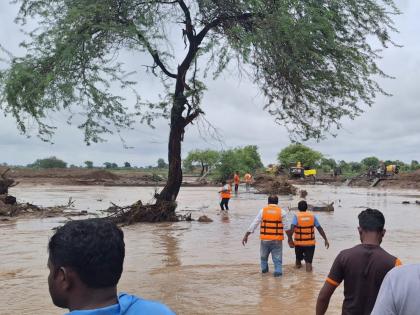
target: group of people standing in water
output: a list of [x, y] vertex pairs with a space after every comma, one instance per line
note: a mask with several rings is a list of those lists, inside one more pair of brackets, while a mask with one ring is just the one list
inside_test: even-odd
[[[344, 300], [342, 306], [342, 315], [409, 315], [420, 314], [420, 298], [406, 299], [420, 290], [411, 292], [402, 280], [398, 281], [398, 276], [407, 278], [412, 288], [420, 289], [420, 267], [407, 266], [401, 267], [402, 263], [398, 258], [390, 254], [380, 246], [385, 233], [385, 217], [379, 210], [367, 208], [358, 215], [358, 228], [361, 244], [341, 251], [335, 259], [323, 286], [319, 293], [316, 305], [316, 315], [322, 315], [326, 313], [331, 297], [338, 286], [344, 282]], [[273, 277], [279, 277], [283, 275], [282, 261], [283, 247], [283, 242], [286, 238], [290, 248], [294, 248], [296, 260], [295, 267], [300, 269], [304, 260], [306, 272], [311, 272], [316, 243], [315, 238], [315, 229], [322, 236], [326, 249], [330, 245], [325, 232], [321, 226], [317, 216], [308, 210], [307, 201], [301, 200], [298, 204], [298, 210], [290, 223], [286, 212], [280, 207], [277, 196], [272, 195], [268, 197], [267, 205], [260, 210], [247, 230], [242, 240], [243, 246], [247, 244], [249, 237], [258, 227], [260, 240], [260, 265], [262, 274], [269, 273], [268, 259], [270, 254], [274, 265]], [[230, 183], [224, 182], [220, 192], [221, 196], [221, 210], [228, 210], [228, 203], [231, 196]], [[407, 292], [406, 298], [393, 287], [394, 283]], [[235, 172], [234, 180], [236, 193], [238, 192], [239, 177]], [[408, 279], [409, 272], [416, 277]]]

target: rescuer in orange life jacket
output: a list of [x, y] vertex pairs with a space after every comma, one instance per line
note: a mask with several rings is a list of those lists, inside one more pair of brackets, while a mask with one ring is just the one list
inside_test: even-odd
[[246, 191], [249, 192], [252, 181], [253, 181], [252, 176], [250, 173], [246, 173], [244, 176], [244, 178], [246, 186]]
[[234, 189], [236, 195], [238, 192], [239, 185], [240, 181], [239, 173], [236, 171], [234, 175]]
[[295, 247], [296, 263], [296, 268], [301, 268], [302, 266], [301, 261], [305, 260], [306, 271], [308, 272], [312, 271], [312, 264], [315, 248], [315, 232], [314, 228], [316, 227], [318, 231], [324, 239], [326, 248], [329, 249], [329, 243], [323, 229], [320, 225], [316, 216], [311, 212], [307, 211], [308, 207], [306, 201], [303, 200], [298, 203], [298, 209], [299, 211], [293, 218], [290, 231], [294, 232], [294, 241], [289, 240], [289, 245], [291, 248]]
[[221, 199], [220, 206], [222, 211], [225, 210], [229, 210], [228, 204], [231, 197], [231, 185], [225, 181], [222, 181], [222, 183], [223, 187], [222, 187], [221, 191], [219, 191]]
[[261, 209], [243, 238], [242, 243], [244, 247], [248, 240], [248, 236], [255, 231], [258, 225], [260, 225], [260, 237], [261, 241], [260, 246], [261, 270], [263, 274], [269, 272], [268, 259], [270, 252], [274, 265], [274, 277], [278, 277], [282, 275], [282, 241], [284, 238], [285, 230], [290, 244], [292, 242], [291, 235], [292, 233], [288, 231], [289, 229], [289, 224], [287, 220], [286, 214], [278, 205], [278, 197], [274, 195], [268, 197], [268, 205]]

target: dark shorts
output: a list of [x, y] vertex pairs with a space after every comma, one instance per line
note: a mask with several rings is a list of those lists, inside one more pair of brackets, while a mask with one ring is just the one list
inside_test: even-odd
[[295, 246], [295, 248], [296, 260], [299, 261], [305, 260], [306, 263], [312, 263], [313, 258], [315, 250], [315, 246]]

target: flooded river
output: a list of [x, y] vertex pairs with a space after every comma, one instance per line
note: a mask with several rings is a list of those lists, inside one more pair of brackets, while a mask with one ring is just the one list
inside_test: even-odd
[[[321, 186], [306, 187], [309, 203], [316, 201], [334, 201], [336, 211], [332, 213], [318, 213], [318, 217], [332, 245], [327, 251], [320, 240], [315, 253], [313, 273], [308, 274], [303, 270], [294, 270], [294, 253], [285, 242], [283, 249], [284, 273], [283, 278], [275, 278], [270, 274], [261, 275], [259, 265], [259, 245], [258, 234], [252, 235], [246, 247], [242, 246], [241, 241], [244, 233], [258, 211], [266, 202], [266, 196], [242, 192], [230, 202], [230, 212], [228, 216], [218, 216], [218, 199], [217, 188], [182, 188], [179, 198], [179, 209], [190, 210], [195, 218], [204, 213], [213, 219], [212, 223], [185, 222], [154, 224], [139, 224], [124, 228], [126, 245], [126, 258], [119, 290], [138, 295], [145, 298], [159, 300], [167, 304], [179, 314], [314, 314], [316, 298], [332, 263], [339, 250], [358, 244], [357, 215], [363, 208], [370, 207], [379, 209], [385, 213], [387, 232], [384, 239], [383, 247], [406, 263], [420, 262], [420, 206], [413, 204], [415, 199], [420, 200], [420, 192]], [[47, 243], [53, 228], [62, 222], [61, 218], [45, 219], [30, 219], [0, 223], [0, 314], [64, 314], [63, 310], [54, 307], [49, 297], [47, 285]], [[150, 188], [120, 187], [41, 186], [35, 187], [16, 186], [12, 192], [20, 200], [46, 206], [67, 203], [69, 196], [75, 200], [77, 209], [95, 210], [107, 208], [110, 201], [122, 205], [131, 203], [139, 199], [151, 201], [154, 190]], [[329, 314], [340, 314], [342, 298], [342, 286], [335, 293], [330, 305]], [[279, 199], [282, 206], [296, 206], [298, 199], [285, 196]], [[412, 201], [410, 205], [401, 205], [404, 200]]]

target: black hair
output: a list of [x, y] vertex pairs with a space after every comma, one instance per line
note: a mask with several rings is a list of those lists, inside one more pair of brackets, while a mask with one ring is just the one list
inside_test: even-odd
[[372, 209], [368, 208], [360, 213], [358, 216], [359, 222], [359, 227], [365, 231], [382, 232], [384, 228], [385, 222], [385, 218], [383, 214], [378, 210], [376, 209]]
[[268, 204], [278, 204], [278, 197], [275, 195], [270, 195], [268, 198]]
[[223, 180], [222, 183], [222, 185], [225, 185], [227, 183], [226, 180]]
[[59, 228], [51, 238], [48, 245], [50, 263], [55, 267], [70, 267], [78, 274], [82, 282], [87, 286], [91, 288], [102, 288], [116, 286], [122, 274], [125, 251], [124, 236], [123, 231], [112, 222], [106, 219], [91, 219], [70, 221], [63, 226]]
[[306, 211], [308, 208], [307, 202], [304, 200], [303, 200], [299, 202], [298, 205], [298, 210], [301, 211]]

